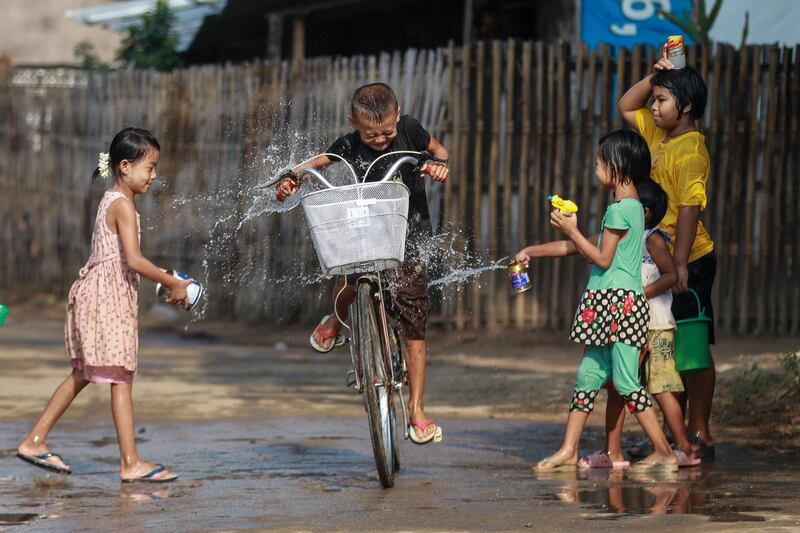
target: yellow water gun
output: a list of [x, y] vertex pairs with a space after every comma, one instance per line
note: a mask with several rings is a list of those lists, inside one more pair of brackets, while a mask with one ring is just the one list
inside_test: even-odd
[[570, 215], [578, 212], [578, 207], [573, 201], [560, 198], [558, 195], [549, 195], [547, 198], [551, 203], [553, 207], [559, 210], [562, 215]]

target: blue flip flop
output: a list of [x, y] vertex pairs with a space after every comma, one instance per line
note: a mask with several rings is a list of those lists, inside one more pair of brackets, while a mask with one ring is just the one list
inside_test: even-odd
[[71, 474], [71, 469], [62, 467], [56, 464], [46, 460], [47, 459], [53, 457], [57, 458], [63, 461], [63, 458], [58, 453], [52, 452], [47, 452], [37, 455], [31, 455], [23, 454], [18, 452], [16, 456], [25, 461], [38, 467], [58, 473], [65, 474]]
[[158, 467], [146, 474], [138, 478], [124, 479], [121, 480], [122, 483], [144, 482], [149, 483], [163, 483], [170, 482], [175, 480], [179, 477], [174, 474], [170, 476], [163, 478], [154, 478], [154, 476], [166, 470], [166, 468], [162, 465], [158, 465]]

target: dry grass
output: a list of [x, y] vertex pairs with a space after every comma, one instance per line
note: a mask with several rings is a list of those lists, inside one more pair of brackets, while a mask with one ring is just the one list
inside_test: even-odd
[[778, 359], [778, 365], [774, 368], [765, 369], [755, 364], [730, 376], [719, 380], [715, 404], [715, 421], [727, 430], [735, 440], [740, 440], [744, 443], [778, 451], [796, 450], [800, 445], [800, 352], [782, 354]]

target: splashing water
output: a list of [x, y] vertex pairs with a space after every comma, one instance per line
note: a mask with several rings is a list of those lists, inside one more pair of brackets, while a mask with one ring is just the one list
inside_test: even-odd
[[[314, 182], [305, 182], [297, 193], [283, 203], [277, 202], [274, 188], [261, 186], [294, 162], [303, 160], [322, 151], [329, 140], [320, 138], [331, 127], [316, 119], [305, 124], [302, 131], [291, 132], [286, 121], [277, 116], [271, 126], [263, 126], [256, 136], [272, 141], [265, 148], [231, 161], [207, 160], [198, 166], [208, 177], [203, 183], [208, 192], [198, 193], [193, 190], [179, 190], [181, 186], [191, 189], [197, 180], [170, 180], [170, 187], [175, 189], [159, 207], [161, 216], [151, 228], [158, 236], [158, 249], [171, 252], [168, 258], [178, 264], [164, 266], [176, 268], [197, 278], [206, 287], [206, 296], [193, 312], [192, 324], [206, 317], [212, 305], [216, 315], [264, 318], [278, 322], [291, 320], [310, 306], [316, 308], [329, 305], [330, 296], [313, 249], [305, 220], [297, 209], [302, 194], [309, 191]], [[441, 227], [437, 234], [421, 244], [420, 255], [429, 273], [429, 287], [453, 286], [459, 292], [470, 279], [489, 271], [505, 268], [504, 259], [489, 262], [479, 254], [468, 250], [471, 237], [463, 227]], [[353, 179], [343, 165], [333, 165], [324, 173], [335, 186], [350, 183]], [[225, 165], [236, 167], [234, 179], [227, 179]], [[227, 136], [233, 136], [232, 130], [246, 126], [231, 124]], [[192, 258], [190, 244], [200, 252]]]
[[493, 263], [485, 266], [474, 268], [469, 268], [454, 270], [428, 283], [428, 288], [446, 284], [463, 283], [472, 278], [488, 271], [507, 268], [507, 259], [505, 258]]

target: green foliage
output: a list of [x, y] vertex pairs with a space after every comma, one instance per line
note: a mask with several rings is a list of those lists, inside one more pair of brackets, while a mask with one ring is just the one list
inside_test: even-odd
[[795, 394], [800, 394], [800, 353], [786, 353], [780, 357], [780, 363], [783, 370], [783, 386], [789, 391]]
[[143, 16], [140, 24], [129, 27], [127, 36], [123, 41], [120, 49], [117, 53], [117, 58], [127, 65], [131, 65], [137, 68], [148, 68], [166, 71], [179, 67], [181, 62], [177, 49], [178, 39], [172, 31], [174, 24], [175, 18], [166, 0], [158, 0], [153, 11]]
[[687, 36], [697, 43], [707, 45], [711, 43], [709, 33], [715, 22], [723, 2], [723, 0], [716, 0], [709, 14], [706, 10], [705, 0], [696, 0], [697, 4], [695, 9], [696, 17], [684, 10], [681, 14], [680, 18], [671, 13], [658, 10], [661, 15], [683, 30]]
[[82, 40], [74, 47], [74, 55], [81, 68], [88, 71], [97, 72], [107, 72], [111, 67], [111, 65], [100, 60], [95, 51], [94, 46], [89, 40]]

